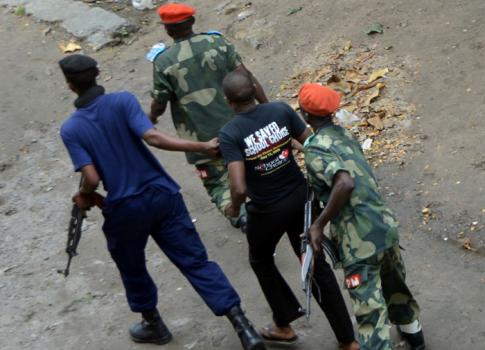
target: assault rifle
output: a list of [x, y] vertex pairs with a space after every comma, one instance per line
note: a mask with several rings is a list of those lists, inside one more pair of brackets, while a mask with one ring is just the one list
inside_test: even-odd
[[314, 194], [309, 187], [307, 193], [307, 202], [305, 203], [304, 230], [301, 242], [301, 262], [302, 266], [301, 271], [301, 278], [302, 288], [306, 296], [305, 309], [303, 310], [307, 319], [309, 319], [311, 314], [311, 301], [313, 278], [314, 265], [318, 258], [325, 259], [325, 253], [330, 257], [334, 268], [339, 261], [339, 257], [337, 248], [334, 242], [332, 241], [323, 233], [322, 250], [317, 258], [315, 256], [311, 245], [310, 228], [313, 222], [313, 218], [318, 216], [322, 210], [318, 201], [314, 199]]
[[[62, 274], [66, 277], [68, 276], [72, 258], [77, 255], [77, 248], [81, 238], [83, 220], [87, 217], [85, 210], [81, 210], [76, 204], [73, 204], [71, 211], [71, 217], [69, 222], [67, 238], [66, 250], [65, 250], [68, 256], [68, 260], [66, 268], [57, 270], [58, 273]], [[91, 195], [93, 196], [94, 204], [100, 208], [102, 208], [104, 200], [103, 196], [95, 192]], [[82, 176], [80, 182], [80, 187], [82, 186], [83, 180]]]

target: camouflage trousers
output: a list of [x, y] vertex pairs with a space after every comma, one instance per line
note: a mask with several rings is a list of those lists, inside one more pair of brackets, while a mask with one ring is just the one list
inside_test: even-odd
[[[224, 209], [231, 201], [230, 189], [229, 185], [228, 172], [223, 159], [218, 159], [205, 163], [196, 165], [199, 176], [202, 181], [203, 185], [211, 198], [211, 200], [216, 206], [221, 213], [225, 216]], [[238, 218], [225, 217], [231, 222], [231, 225], [237, 228], [239, 227], [238, 221], [241, 216], [246, 214], [245, 205], [243, 204], [240, 209], [240, 214]]]
[[403, 325], [411, 323], [419, 318], [419, 307], [412, 295], [405, 282], [405, 268], [398, 244], [382, 253], [352, 265], [344, 269], [345, 277], [345, 283], [350, 295], [353, 309], [358, 325], [358, 333], [361, 350], [389, 350], [393, 348], [390, 338], [390, 332], [391, 324]]

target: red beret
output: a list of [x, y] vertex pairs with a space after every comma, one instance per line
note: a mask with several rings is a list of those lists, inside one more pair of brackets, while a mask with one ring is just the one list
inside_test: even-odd
[[190, 6], [184, 4], [174, 3], [170, 3], [160, 6], [157, 12], [160, 17], [163, 24], [176, 24], [184, 21], [195, 15], [196, 12], [195, 9]]
[[320, 116], [324, 117], [330, 115], [336, 111], [340, 105], [341, 96], [338, 92], [320, 84], [312, 83], [305, 83], [300, 89], [298, 98], [300, 106], [307, 112], [315, 116]]

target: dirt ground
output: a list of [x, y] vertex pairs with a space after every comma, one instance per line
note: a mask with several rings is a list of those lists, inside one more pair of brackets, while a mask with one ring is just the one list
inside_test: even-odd
[[[281, 83], [297, 72], [313, 67], [323, 53], [329, 53], [340, 43], [350, 40], [354, 47], [371, 47], [385, 66], [398, 67], [407, 73], [407, 83], [400, 87], [399, 99], [416, 105], [416, 111], [402, 128], [419, 136], [419, 144], [413, 145], [404, 162], [379, 166], [377, 173], [384, 196], [399, 218], [409, 283], [422, 307], [422, 321], [429, 349], [466, 350], [481, 349], [485, 343], [485, 239], [484, 235], [485, 213], [485, 158], [483, 150], [485, 99], [485, 3], [480, 0], [459, 1], [441, 0], [375, 1], [304, 1], [274, 0], [246, 2], [233, 1], [220, 11], [215, 10], [223, 0], [190, 1], [198, 8], [197, 30], [220, 29], [235, 42], [246, 63], [273, 96], [277, 95]], [[71, 195], [79, 182], [58, 135], [59, 126], [72, 110], [73, 95], [66, 88], [56, 63], [62, 56], [57, 43], [69, 39], [57, 26], [37, 22], [34, 18], [17, 16], [0, 7], [0, 122], [0, 309], [0, 349], [150, 349], [156, 346], [131, 344], [126, 327], [139, 318], [128, 309], [117, 271], [107, 252], [101, 230], [102, 216], [94, 209], [88, 217], [79, 250], [67, 279], [55, 272], [67, 262], [64, 250]], [[249, 317], [259, 327], [271, 322], [270, 312], [248, 263], [245, 237], [226, 222], [210, 203], [192, 167], [186, 165], [183, 154], [155, 151], [164, 166], [182, 186], [185, 199], [212, 259], [219, 262], [240, 294]], [[151, 241], [147, 253], [149, 269], [159, 287], [160, 309], [174, 335], [174, 341], [163, 348], [170, 349], [240, 349], [238, 341], [226, 319], [214, 317], [186, 281]], [[167, 40], [154, 15], [143, 14], [147, 19], [139, 33], [126, 40], [129, 44], [102, 50], [93, 54], [100, 62], [102, 71], [100, 82], [109, 90], [129, 90], [135, 93], [147, 110], [150, 102], [151, 67], [144, 57], [147, 50], [160, 39]], [[295, 324], [301, 337], [295, 348], [313, 350], [338, 348], [327, 321], [315, 306], [311, 322], [299, 319]], [[277, 263], [299, 296], [298, 266], [285, 239], [277, 250]], [[384, 34], [366, 36], [364, 28], [375, 22], [384, 24]], [[173, 133], [170, 118], [166, 115], [159, 127]], [[236, 16], [244, 10], [255, 12], [241, 22]], [[422, 210], [426, 206], [433, 214], [423, 223]], [[289, 10], [302, 6], [302, 10], [288, 16]], [[44, 31], [49, 25], [53, 28], [46, 36]], [[394, 333], [398, 348], [404, 348]], [[468, 241], [470, 250], [462, 247]]]

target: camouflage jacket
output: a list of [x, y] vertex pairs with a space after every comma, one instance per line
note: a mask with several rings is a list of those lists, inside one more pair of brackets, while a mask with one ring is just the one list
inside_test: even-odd
[[[171, 111], [173, 122], [179, 137], [192, 140], [207, 141], [218, 136], [220, 129], [233, 117], [233, 111], [225, 101], [222, 86], [223, 78], [241, 64], [241, 59], [232, 44], [219, 34], [196, 34], [187, 39], [177, 41], [155, 59], [153, 73], [154, 84], [152, 92], [152, 97], [162, 103], [170, 101]], [[200, 164], [210, 160], [207, 155], [198, 153], [186, 153], [188, 162], [192, 164]]]
[[397, 224], [392, 212], [385, 204], [379, 192], [377, 182], [370, 166], [366, 160], [359, 144], [353, 137], [349, 131], [339, 126], [331, 124], [318, 130], [305, 144], [305, 161], [308, 174], [309, 182], [317, 197], [324, 205], [328, 202], [334, 177], [339, 170], [347, 171], [356, 183], [348, 204], [331, 220], [330, 231], [332, 238], [338, 245], [343, 268], [380, 253], [398, 243], [398, 235]]

